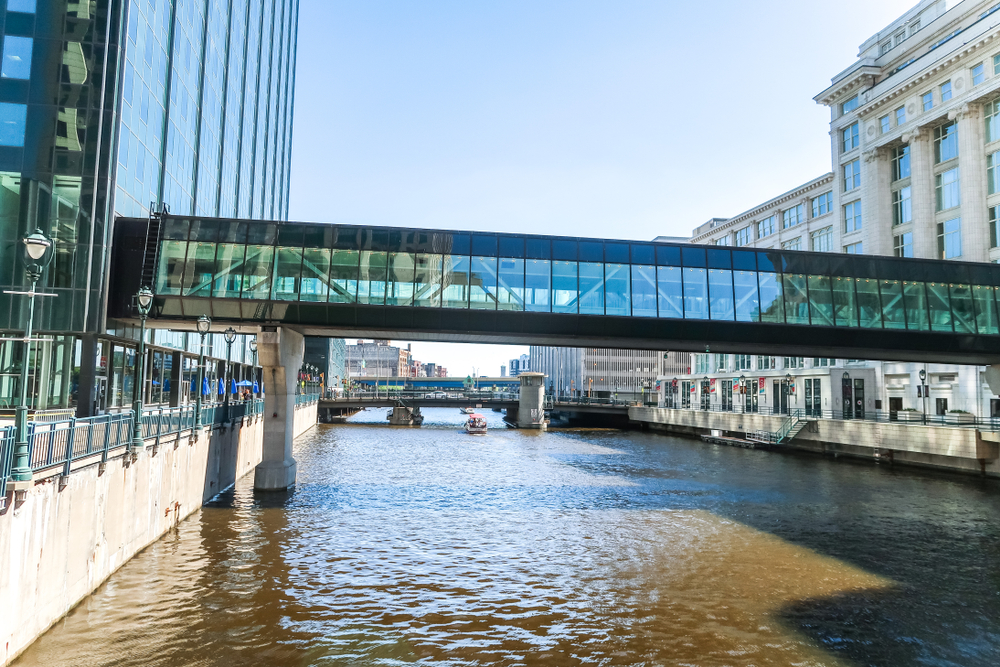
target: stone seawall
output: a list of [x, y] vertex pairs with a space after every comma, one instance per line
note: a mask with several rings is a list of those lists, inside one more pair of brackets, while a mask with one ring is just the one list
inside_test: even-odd
[[[818, 419], [810, 422], [794, 439], [781, 447], [814, 452], [883, 460], [1000, 477], [1000, 447], [996, 433], [985, 433], [976, 429], [905, 423]], [[629, 418], [656, 430], [695, 436], [717, 429], [742, 438], [746, 431], [762, 430], [775, 432], [780, 429], [785, 417], [767, 415], [633, 407], [629, 411]]]
[[[102, 474], [96, 461], [73, 471], [61, 489], [59, 475], [36, 479], [23, 501], [15, 504], [12, 497], [0, 518], [0, 622], [0, 665], [6, 665], [125, 563], [242, 476], [252, 472], [261, 459], [264, 420], [249, 418], [235, 423], [232, 429], [212, 428], [192, 440], [189, 430], [164, 440], [155, 451], [149, 446], [134, 460], [123, 456], [110, 460]], [[316, 404], [295, 410], [295, 432], [297, 436], [316, 424]]]

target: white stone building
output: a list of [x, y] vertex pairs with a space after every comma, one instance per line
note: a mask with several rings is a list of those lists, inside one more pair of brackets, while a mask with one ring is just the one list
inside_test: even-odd
[[677, 352], [617, 349], [547, 347], [532, 346], [530, 350], [530, 363], [533, 371], [544, 373], [547, 393], [568, 396], [589, 396], [597, 398], [604, 398], [616, 395], [620, 398], [637, 398], [654, 393], [658, 377], [673, 373], [687, 373], [690, 363], [690, 354]]
[[[714, 218], [693, 231], [692, 243], [886, 255], [997, 263], [1000, 256], [1000, 5], [995, 1], [923, 0], [861, 45], [857, 61], [833, 78], [831, 85], [814, 99], [831, 109], [831, 172], [733, 218]], [[702, 384], [708, 384], [708, 401], [724, 402], [721, 383], [739, 373], [792, 378], [794, 407], [807, 407], [806, 382], [821, 376], [820, 403], [836, 410], [847, 372], [853, 389], [855, 378], [864, 380], [865, 407], [891, 412], [909, 408], [935, 414], [958, 409], [984, 416], [1000, 416], [1000, 402], [985, 383], [981, 366], [840, 361], [735, 355], [693, 355], [693, 375], [678, 380], [692, 386], [700, 402]], [[776, 391], [770, 378], [764, 398], [774, 407]]]

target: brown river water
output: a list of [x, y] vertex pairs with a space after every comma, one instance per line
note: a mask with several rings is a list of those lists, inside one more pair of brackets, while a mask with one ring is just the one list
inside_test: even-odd
[[387, 427], [382, 410], [363, 412], [346, 425], [318, 427], [297, 440], [298, 486], [288, 494], [255, 495], [248, 476], [126, 565], [39, 640], [15, 664], [19, 667], [81, 666], [600, 665], [916, 665], [967, 666], [1000, 664], [1000, 482], [864, 463], [730, 448], [648, 433], [593, 429], [535, 432], [505, 430], [493, 412], [487, 437], [461, 433], [462, 414], [431, 409], [422, 428]]

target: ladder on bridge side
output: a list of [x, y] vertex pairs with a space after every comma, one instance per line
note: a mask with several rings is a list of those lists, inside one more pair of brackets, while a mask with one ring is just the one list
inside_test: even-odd
[[151, 204], [144, 249], [143, 262], [140, 287], [154, 288], [156, 265], [162, 232], [162, 216], [169, 211], [164, 203], [162, 210], [157, 211], [154, 204]]

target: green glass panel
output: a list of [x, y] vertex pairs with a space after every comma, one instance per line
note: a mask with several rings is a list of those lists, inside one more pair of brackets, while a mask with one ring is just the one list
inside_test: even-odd
[[736, 321], [755, 322], [760, 320], [760, 300], [758, 291], [757, 274], [753, 271], [737, 271], [733, 272]]
[[881, 301], [883, 325], [885, 329], [905, 329], [906, 327], [903, 293], [903, 285], [901, 281], [883, 280], [880, 284]]
[[834, 312], [830, 280], [828, 276], [809, 275], [808, 279], [809, 295], [809, 307], [812, 324], [822, 326], [834, 326]]
[[247, 245], [246, 259], [244, 267], [243, 292], [243, 298], [254, 299], [265, 299], [269, 298], [271, 279], [271, 265], [273, 261], [274, 251], [273, 246]]
[[834, 310], [835, 326], [848, 327], [858, 327], [858, 321], [857, 306], [854, 287], [854, 279], [845, 277], [834, 277], [831, 282]]
[[497, 305], [499, 310], [506, 310], [523, 311], [525, 308], [524, 304], [525, 294], [524, 278], [525, 264], [523, 259], [507, 258], [500, 258], [498, 262], [497, 283]]
[[684, 319], [709, 319], [707, 276], [707, 270], [700, 268], [685, 268], [683, 272], [684, 312]]
[[553, 261], [552, 268], [553, 312], [560, 313], [578, 313], [578, 263], [571, 261]]
[[293, 301], [298, 300], [302, 267], [302, 249], [298, 247], [279, 247], [277, 250], [272, 287], [271, 298], [276, 300]]
[[[360, 252], [353, 250], [339, 250], [333, 250], [330, 260], [329, 279], [329, 301], [336, 303], [356, 303], [359, 288], [360, 262]], [[380, 274], [383, 278], [380, 282], [378, 297], [378, 303], [382, 303], [384, 296], [384, 261], [385, 253], [379, 253], [383, 259], [382, 270]], [[307, 264], [304, 263], [304, 275]]]
[[856, 278], [855, 287], [859, 316], [859, 325], [864, 328], [882, 328], [881, 307], [878, 285], [878, 280], [871, 278]]
[[413, 285], [416, 259], [413, 253], [389, 253], [387, 271], [388, 275], [385, 301], [385, 305], [408, 306], [413, 304], [414, 289]]
[[710, 319], [731, 321], [735, 320], [735, 308], [733, 292], [733, 284], [732, 271], [721, 269], [710, 269], [708, 273], [710, 304]]
[[924, 283], [904, 281], [903, 286], [904, 301], [906, 313], [907, 329], [925, 331], [930, 330], [927, 307], [927, 301]]
[[414, 274], [414, 296], [413, 305], [420, 307], [441, 307], [443, 256], [438, 254], [428, 254], [420, 253], [416, 255]]
[[[320, 302], [327, 301], [329, 291], [331, 250], [324, 248], [305, 248], [303, 252], [301, 287], [299, 300]], [[356, 252], [355, 257], [355, 268], [356, 266]]]
[[360, 255], [358, 275], [358, 303], [362, 304], [381, 305], [385, 304], [386, 298], [386, 281], [388, 257], [388, 253], [380, 252], [362, 251]]
[[604, 263], [589, 263], [581, 262], [579, 266], [580, 314], [604, 315]]
[[927, 283], [927, 297], [931, 330], [947, 332], [953, 331], [949, 291], [948, 285], [943, 283]]
[[160, 295], [180, 295], [186, 259], [188, 241], [164, 241], [161, 246], [159, 259], [155, 292]]
[[605, 263], [605, 315], [627, 316], [631, 314], [630, 305], [631, 301], [630, 284], [630, 265], [625, 264]]
[[497, 272], [498, 260], [494, 257], [473, 257], [471, 262], [470, 281], [470, 309], [497, 310], [497, 292], [498, 276]]
[[761, 272], [758, 275], [759, 281], [760, 297], [761, 321], [769, 323], [785, 323], [782, 291], [782, 285], [779, 273]]
[[800, 274], [783, 274], [783, 286], [786, 324], [809, 324], [809, 314], [807, 284], [807, 276]]
[[213, 296], [227, 298], [239, 298], [242, 290], [243, 269], [246, 246], [242, 244], [226, 243], [219, 243], [217, 250], [216, 271], [213, 292]]
[[550, 312], [551, 261], [547, 260], [533, 260], [525, 260], [525, 310], [536, 312]]
[[183, 294], [187, 296], [197, 296], [206, 297], [210, 296], [215, 272], [216, 243], [197, 242], [192, 244], [184, 275]]
[[442, 301], [442, 306], [446, 308], [456, 308], [465, 309], [469, 308], [470, 258], [463, 255], [445, 255], [443, 259], [443, 271], [442, 282], [443, 286]]
[[632, 315], [639, 317], [657, 317], [657, 294], [656, 267], [645, 265], [632, 265]]
[[969, 285], [955, 284], [951, 284], [950, 289], [951, 303], [954, 327], [957, 333], [976, 333], [976, 322], [971, 289]]
[[683, 318], [683, 298], [682, 269], [678, 267], [660, 266], [657, 271], [658, 312], [660, 318], [674, 318], [679, 319]]
[[995, 298], [995, 288], [991, 286], [985, 286], [977, 285], [972, 287], [972, 294], [976, 311], [976, 321], [978, 333], [983, 334], [991, 334], [995, 335], [1000, 333], [1000, 328], [998, 328], [998, 317]]

